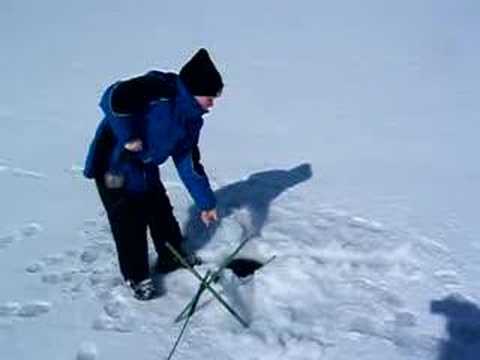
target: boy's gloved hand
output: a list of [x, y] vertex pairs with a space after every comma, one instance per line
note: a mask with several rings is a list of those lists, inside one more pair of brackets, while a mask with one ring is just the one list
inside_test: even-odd
[[210, 209], [212, 210], [202, 211], [201, 214], [201, 219], [204, 224], [208, 227], [210, 224], [210, 223], [218, 221], [218, 215], [216, 209]]
[[139, 139], [135, 139], [128, 142], [124, 145], [124, 148], [130, 151], [134, 152], [138, 152], [142, 151], [143, 147], [143, 144], [141, 140]]

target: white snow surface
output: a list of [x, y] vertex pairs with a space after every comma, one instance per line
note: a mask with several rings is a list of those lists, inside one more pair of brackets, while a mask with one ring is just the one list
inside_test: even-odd
[[480, 25], [480, 2], [472, 0], [338, 1], [200, 1], [25, 1], [3, 0], [0, 5], [0, 25], [2, 84], [0, 88], [0, 269], [0, 359], [154, 360], [166, 358], [182, 326], [173, 321], [198, 288], [199, 282], [185, 269], [155, 279], [163, 295], [147, 304], [135, 300], [120, 279], [111, 232], [93, 184], [80, 175], [87, 148], [101, 115], [96, 103], [103, 89], [113, 81], [155, 69], [176, 70], [200, 47], [208, 47], [227, 84], [213, 111], [207, 116], [201, 139], [202, 159], [218, 197], [221, 222], [208, 230], [201, 227], [192, 202], [169, 162], [160, 171], [190, 244], [208, 261], [197, 269], [202, 274], [214, 267], [247, 236], [253, 237], [241, 255], [261, 261], [277, 258], [245, 280], [227, 271], [215, 287], [250, 324], [245, 329], [208, 293], [204, 293], [174, 359], [410, 360], [471, 360], [480, 358], [480, 226], [478, 220], [480, 170], [478, 166]]

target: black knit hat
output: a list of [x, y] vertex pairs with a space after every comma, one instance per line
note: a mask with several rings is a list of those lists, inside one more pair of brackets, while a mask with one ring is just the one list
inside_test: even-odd
[[218, 96], [221, 92], [223, 88], [223, 82], [220, 74], [211, 59], [206, 49], [202, 48], [182, 67], [179, 75], [191, 94], [195, 96]]

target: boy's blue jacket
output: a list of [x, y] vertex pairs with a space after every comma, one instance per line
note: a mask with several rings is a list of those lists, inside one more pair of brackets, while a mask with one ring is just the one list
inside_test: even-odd
[[[203, 116], [206, 112], [200, 106], [176, 74], [153, 71], [148, 73], [143, 77], [167, 83], [176, 90], [173, 96], [166, 98], [160, 97], [148, 100], [148, 104], [140, 111], [133, 113], [117, 113], [112, 108], [112, 95], [121, 82], [116, 83], [107, 88], [100, 101], [100, 106], [105, 115], [98, 127], [88, 152], [83, 174], [88, 178], [96, 178], [102, 180], [106, 171], [123, 176], [125, 190], [135, 192], [145, 192], [160, 181], [158, 166], [163, 163], [171, 156], [181, 179], [198, 207], [202, 210], [209, 210], [215, 208], [216, 200], [200, 161], [198, 146], [200, 131], [203, 124]], [[143, 151], [136, 153], [126, 150], [123, 145], [137, 137], [143, 141]]]

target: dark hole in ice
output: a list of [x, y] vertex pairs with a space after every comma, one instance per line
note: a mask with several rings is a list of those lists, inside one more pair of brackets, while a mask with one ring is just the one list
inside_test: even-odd
[[236, 258], [231, 261], [225, 268], [231, 269], [234, 274], [239, 277], [243, 278], [253, 274], [264, 265], [264, 264], [256, 260], [244, 258]]

